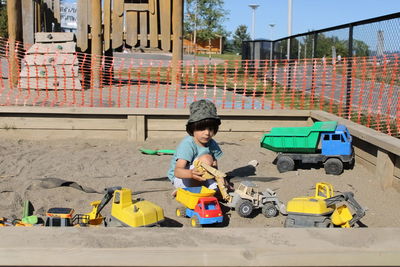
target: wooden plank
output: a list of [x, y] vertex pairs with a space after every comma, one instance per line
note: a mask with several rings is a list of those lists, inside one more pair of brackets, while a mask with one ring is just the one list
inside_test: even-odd
[[45, 43], [60, 42], [73, 42], [74, 40], [74, 33], [70, 32], [38, 32], [36, 33], [35, 34], [35, 42]]
[[61, 13], [60, 4], [60, 0], [53, 0], [53, 5], [54, 23], [54, 31], [56, 32], [61, 31]]
[[398, 178], [400, 178], [400, 156], [397, 156], [396, 159], [395, 166], [394, 175]]
[[10, 129], [38, 129], [61, 130], [126, 130], [126, 119], [102, 118], [71, 118], [55, 117], [51, 118], [41, 117], [0, 117], [0, 125], [4, 126], [5, 125]]
[[137, 141], [137, 134], [136, 136], [137, 130], [137, 116], [130, 116], [128, 115], [126, 126], [128, 133], [127, 132], [128, 137], [128, 141]]
[[76, 52], [76, 46], [75, 42], [69, 42], [60, 44], [54, 43], [37, 43], [31, 46], [27, 52], [27, 54], [39, 54], [60, 53], [70, 53], [72, 54]]
[[77, 33], [76, 31], [77, 45], [78, 49], [83, 52], [87, 50], [88, 48], [88, 19], [87, 15], [88, 9], [88, 1], [86, 0], [77, 0]]
[[144, 142], [146, 138], [147, 135], [146, 134], [147, 129], [146, 128], [146, 120], [145, 116], [136, 116], [136, 141], [140, 142]]
[[34, 65], [78, 65], [79, 63], [77, 56], [77, 54], [53, 54], [49, 55], [37, 54], [39, 55], [33, 54], [29, 54], [25, 56], [24, 60], [26, 64], [31, 66]]
[[379, 178], [382, 189], [385, 190], [393, 186], [395, 157], [389, 152], [379, 149], [378, 148], [377, 161], [376, 172], [376, 176]]
[[150, 47], [153, 48], [158, 48], [158, 0], [149, 0], [149, 11], [150, 37]]
[[60, 77], [40, 78], [30, 77], [32, 78], [24, 77], [19, 79], [19, 88], [24, 89], [28, 89], [51, 90], [80, 90], [82, 89], [80, 81], [78, 77], [72, 77], [68, 78]]
[[26, 44], [34, 44], [34, 31], [35, 33], [34, 27], [35, 23], [34, 22], [34, 16], [35, 12], [34, 7], [34, 1], [22, 1], [22, 7], [23, 13], [24, 13], [22, 17], [23, 29], [23, 42]]
[[0, 136], [3, 138], [13, 139], [36, 140], [46, 140], [69, 139], [94, 139], [117, 140], [127, 140], [127, 131], [119, 130], [121, 131], [113, 130], [44, 130], [40, 129], [36, 130], [23, 130], [25, 129], [8, 130], [0, 129]]
[[[273, 127], [301, 127], [305, 126], [305, 122], [289, 121], [278, 120], [270, 121], [261, 119], [257, 120], [253, 119], [229, 120], [230, 119], [225, 120], [223, 119], [220, 127], [220, 131], [225, 131], [229, 132], [240, 131], [240, 132], [245, 131], [259, 132], [260, 138], [264, 132], [268, 132]], [[185, 126], [187, 119], [178, 119], [148, 118], [148, 122], [147, 122], [149, 130], [170, 130], [175, 131], [180, 130], [185, 131]]]
[[148, 11], [149, 9], [149, 4], [147, 3], [125, 3], [124, 7], [125, 9], [125, 11]]
[[147, 47], [148, 37], [148, 36], [147, 18], [148, 18], [147, 12], [141, 12], [139, 13], [140, 19], [140, 46], [143, 47]]
[[78, 66], [66, 65], [56, 65], [47, 67], [45, 66], [32, 66], [27, 65], [21, 70], [20, 77], [40, 78], [59, 77], [77, 77], [79, 73], [79, 68]]
[[126, 43], [131, 46], [133, 47], [136, 46], [136, 45], [138, 41], [138, 22], [137, 24], [138, 18], [138, 12], [134, 11], [130, 11], [126, 12], [126, 32], [127, 34], [126, 39]]
[[118, 48], [122, 46], [123, 44], [123, 25], [124, 4], [123, 0], [113, 0], [112, 21], [112, 48]]
[[166, 51], [170, 51], [171, 47], [170, 45], [171, 39], [171, 0], [164, 0], [159, 2], [160, 4], [160, 16], [161, 36], [161, 46], [162, 50]]
[[104, 34], [103, 32], [104, 38], [104, 50], [106, 51], [110, 49], [111, 45], [111, 0], [104, 0], [104, 8], [103, 6], [104, 12], [103, 20], [104, 28]]

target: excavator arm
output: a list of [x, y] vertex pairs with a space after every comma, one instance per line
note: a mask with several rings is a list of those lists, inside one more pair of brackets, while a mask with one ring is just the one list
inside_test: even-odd
[[97, 217], [101, 211], [109, 202], [112, 198], [115, 191], [117, 190], [121, 190], [123, 188], [119, 186], [114, 186], [116, 187], [112, 187], [106, 188], [104, 189], [105, 193], [105, 194], [98, 207], [97, 208], [96, 214], [95, 218], [98, 218]]
[[354, 198], [354, 194], [351, 192], [345, 192], [330, 198], [325, 199], [326, 205], [328, 206], [332, 206], [337, 204], [341, 202], [344, 202], [348, 204], [351, 209], [356, 213], [352, 214], [352, 218], [348, 223], [349, 227], [351, 227], [362, 218], [365, 216], [365, 210]]
[[225, 186], [225, 182], [224, 178], [226, 177], [226, 174], [216, 169], [205, 163], [198, 160], [194, 160], [194, 166], [198, 171], [203, 172], [203, 176], [201, 176], [205, 179], [215, 179], [223, 199], [229, 202], [231, 201], [231, 196], [228, 194], [227, 189]]

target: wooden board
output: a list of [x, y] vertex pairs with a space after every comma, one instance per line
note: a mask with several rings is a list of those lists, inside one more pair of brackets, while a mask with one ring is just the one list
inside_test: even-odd
[[150, 34], [150, 47], [153, 48], [158, 48], [158, 0], [149, 0], [149, 14]]
[[78, 77], [72, 78], [74, 77], [66, 78], [62, 77], [38, 78], [34, 77], [34, 78], [23, 77], [19, 79], [19, 83], [18, 87], [22, 89], [29, 89], [36, 90], [34, 89], [47, 90], [45, 89], [52, 90], [80, 90], [82, 89], [80, 81]]
[[140, 26], [140, 46], [143, 47], [147, 47], [148, 35], [147, 29], [148, 31], [147, 22], [147, 16], [148, 18], [147, 12], [139, 12]]
[[104, 34], [103, 32], [104, 40], [104, 50], [106, 51], [110, 49], [111, 45], [111, 0], [104, 0], [104, 8], [103, 6], [104, 14], [103, 18], [104, 30]]
[[102, 118], [96, 118], [92, 119], [88, 118], [70, 118], [56, 117], [52, 118], [40, 117], [0, 117], [0, 125], [6, 125], [13, 129], [50, 129], [54, 130], [58, 129], [81, 130], [126, 130], [126, 119]]
[[128, 3], [124, 4], [125, 11], [137, 11], [139, 12], [144, 11], [148, 11], [149, 9], [149, 4], [147, 3], [138, 3], [140, 4], [132, 3]]
[[[269, 131], [273, 127], [301, 127], [305, 126], [306, 122], [304, 121], [295, 121], [273, 120], [256, 119], [247, 117], [247, 119], [228, 119], [222, 118], [222, 123], [219, 129], [220, 129], [218, 133], [225, 131], [226, 132], [242, 132], [246, 131], [251, 132], [261, 132], [261, 133]], [[154, 131], [178, 131], [180, 130], [185, 131], [185, 126], [187, 119], [183, 120], [184, 119], [173, 118], [169, 119], [161, 118], [149, 118], [147, 121], [147, 126], [149, 130]], [[258, 136], [261, 138], [262, 135]]]
[[34, 31], [35, 33], [34, 27], [35, 23], [34, 22], [34, 2], [32, 1], [22, 1], [22, 8], [24, 11], [24, 13], [22, 17], [23, 29], [23, 42], [26, 44], [33, 44], [34, 42]]
[[127, 34], [126, 39], [126, 43], [129, 45], [133, 47], [137, 44], [138, 38], [138, 31], [137, 33], [138, 27], [138, 22], [137, 24], [138, 18], [138, 12], [134, 11], [127, 11], [126, 14], [126, 32]]
[[69, 130], [45, 130], [41, 129], [33, 130], [18, 129], [14, 130], [6, 130], [0, 129], [0, 134], [2, 138], [18, 139], [33, 140], [53, 140], [70, 138], [72, 139], [76, 138], [81, 139], [94, 139], [117, 140], [127, 140], [127, 130]]
[[57, 77], [77, 77], [79, 73], [78, 70], [79, 70], [78, 66], [66, 65], [61, 65], [47, 66], [49, 67], [43, 66], [32, 66], [27, 65], [21, 70], [20, 77], [42, 78]]
[[77, 0], [77, 30], [76, 34], [77, 40], [77, 47], [83, 52], [87, 50], [88, 48], [88, 19], [87, 15], [88, 5], [88, 1], [86, 0]]
[[74, 40], [74, 33], [70, 32], [38, 32], [36, 33], [35, 34], [35, 42], [45, 43], [60, 42], [73, 42]]
[[54, 17], [56, 21], [56, 29], [54, 30], [60, 30], [61, 28], [61, 19], [60, 0], [53, 0], [53, 7]]
[[161, 46], [162, 50], [166, 51], [170, 51], [171, 47], [171, 0], [164, 0], [159, 2], [160, 4], [160, 19], [161, 39]]
[[76, 44], [73, 42], [67, 42], [59, 44], [55, 43], [37, 43], [32, 46], [31, 47], [27, 52], [27, 54], [43, 54], [64, 53], [75, 53], [76, 49], [75, 50]]
[[112, 48], [118, 48], [122, 46], [123, 44], [123, 26], [124, 2], [123, 0], [113, 0], [112, 21]]
[[34, 54], [29, 54], [25, 56], [24, 60], [27, 65], [78, 65], [79, 63], [77, 56], [77, 54], [56, 54], [52, 55]]

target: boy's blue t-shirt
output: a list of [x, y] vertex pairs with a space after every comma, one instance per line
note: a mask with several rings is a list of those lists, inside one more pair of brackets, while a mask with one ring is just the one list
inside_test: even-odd
[[221, 157], [223, 153], [218, 145], [215, 140], [211, 139], [205, 147], [200, 146], [196, 144], [192, 136], [186, 136], [177, 147], [176, 151], [171, 160], [170, 168], [168, 172], [168, 177], [171, 181], [175, 178], [174, 173], [177, 159], [183, 159], [188, 161], [186, 168], [188, 169], [195, 159], [202, 155], [207, 154], [213, 155], [214, 158], [217, 159]]

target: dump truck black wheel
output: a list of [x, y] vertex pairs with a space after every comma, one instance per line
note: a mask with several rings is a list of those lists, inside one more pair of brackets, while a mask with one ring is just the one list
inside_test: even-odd
[[287, 156], [281, 156], [277, 161], [277, 168], [280, 173], [290, 171], [294, 169], [295, 163], [293, 159]]
[[330, 158], [324, 163], [324, 167], [326, 174], [339, 175], [343, 172], [343, 165], [342, 161], [336, 158]]
[[242, 217], [249, 217], [253, 210], [253, 206], [251, 202], [248, 200], [239, 200], [235, 208], [236, 212]]
[[278, 213], [278, 211], [273, 203], [269, 202], [270, 203], [266, 203], [262, 208], [262, 213], [266, 218], [270, 218], [275, 217]]

